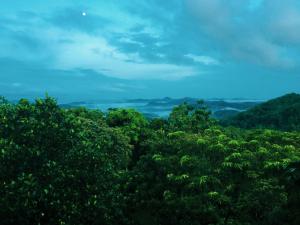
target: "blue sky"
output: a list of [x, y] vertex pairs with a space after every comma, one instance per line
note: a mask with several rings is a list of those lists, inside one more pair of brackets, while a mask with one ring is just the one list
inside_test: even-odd
[[0, 94], [12, 99], [23, 97], [30, 98], [40, 96], [47, 92], [62, 101], [121, 98], [185, 97], [214, 98], [254, 98], [263, 99], [275, 97], [290, 92], [300, 92], [300, 3], [296, 0], [172, 0], [165, 1], [157, 0], [109, 0], [105, 1], [87, 0], [42, 1], [38, 0], [0, 0], [1, 5], [0, 10]]

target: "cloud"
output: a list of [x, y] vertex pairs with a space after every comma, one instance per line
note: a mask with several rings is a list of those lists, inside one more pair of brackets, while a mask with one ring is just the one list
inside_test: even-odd
[[69, 44], [65, 44], [58, 46], [57, 50], [58, 52], [54, 65], [61, 69], [88, 68], [104, 73], [105, 75], [127, 79], [178, 79], [198, 74], [197, 70], [190, 66], [181, 66], [164, 63], [153, 63], [145, 61], [140, 57], [138, 53], [123, 53], [117, 48], [111, 45], [103, 38], [79, 34], [71, 34], [73, 41]]
[[281, 69], [294, 67], [295, 63], [293, 59], [289, 57], [284, 54], [286, 50], [285, 48], [260, 36], [252, 36], [252, 38], [246, 39], [236, 43], [236, 45], [232, 47], [231, 52], [232, 55], [237, 58], [245, 61], [249, 61], [261, 65], [276, 68], [281, 68]]
[[300, 40], [300, 32], [299, 28], [300, 24], [300, 6], [298, 1], [294, 1], [288, 0], [283, 4], [276, 0], [273, 1], [275, 2], [267, 1], [265, 6], [275, 14], [271, 17], [267, 18], [267, 27], [268, 34], [273, 36], [274, 40], [282, 45], [289, 45], [294, 48], [296, 44], [299, 48]]
[[12, 86], [17, 88], [22, 86], [22, 84], [17, 82], [13, 83], [12, 82]]
[[[211, 40], [211, 45], [216, 44], [221, 51], [223, 57], [228, 60], [242, 61], [269, 67], [288, 68], [295, 66], [299, 63], [299, 59], [295, 57], [295, 47], [293, 44], [299, 43], [300, 33], [297, 28], [300, 24], [300, 12], [299, 3], [293, 0], [289, 0], [284, 2], [277, 0], [266, 0], [262, 1], [254, 0], [249, 0], [247, 4], [241, 4], [237, 1], [230, 2], [223, 0], [186, 0], [188, 8], [193, 16], [197, 19], [197, 29]], [[300, 54], [299, 48], [297, 50], [298, 54]]]
[[191, 54], [188, 54], [184, 55], [184, 56], [191, 59], [195, 62], [196, 62], [206, 65], [217, 65], [219, 64], [218, 60], [215, 59], [209, 56], [197, 55]]
[[[112, 47], [118, 52], [129, 56], [126, 62], [136, 62], [155, 65], [159, 64], [191, 67], [191, 57], [186, 57], [188, 51], [199, 57], [192, 60], [199, 63], [197, 70], [202, 71], [201, 65], [208, 65], [214, 62], [202, 56], [208, 56], [213, 59], [218, 58], [220, 62], [244, 62], [268, 67], [289, 68], [299, 64], [299, 47], [300, 33], [298, 28], [300, 24], [300, 10], [299, 3], [295, 0], [288, 0], [284, 2], [277, 0], [253, 0], [237, 1], [215, 0], [178, 0], [161, 2], [157, 0], [145, 1], [134, 0], [129, 2], [112, 1], [106, 4], [95, 5], [89, 2], [80, 1], [77, 5], [68, 1], [64, 4], [53, 4], [49, 11], [45, 14], [23, 10], [14, 15], [0, 20], [0, 27], [4, 27], [8, 31], [1, 37], [0, 44], [6, 54], [12, 57], [14, 50], [18, 46], [19, 55], [24, 55], [29, 59], [39, 58], [61, 62], [61, 59], [57, 59], [58, 51], [71, 44], [74, 38], [70, 38], [71, 34], [84, 34], [106, 40], [107, 44]], [[87, 16], [82, 16], [82, 11], [87, 12]], [[98, 51], [96, 46], [93, 51]]]
[[[22, 11], [0, 23], [7, 30], [0, 43], [4, 50], [3, 56], [13, 57], [16, 47], [18, 53], [29, 60], [41, 59], [45, 61], [60, 64], [71, 64], [68, 59], [77, 58], [78, 54], [90, 54], [83, 62], [73, 59], [80, 65], [95, 67], [97, 60], [105, 61], [108, 57], [112, 57], [109, 63], [116, 63], [128, 69], [123, 74], [129, 78], [137, 77], [135, 70], [129, 68], [166, 68], [175, 69], [175, 74], [182, 69], [187, 69], [189, 73], [182, 73], [182, 77], [204, 69], [199, 67], [192, 72], [191, 59], [201, 65], [217, 64], [216, 58], [223, 62], [230, 61], [253, 63], [269, 67], [289, 68], [297, 64], [298, 60], [295, 55], [299, 54], [297, 49], [293, 48], [299, 41], [300, 34], [297, 30], [300, 22], [300, 9], [294, 6], [297, 1], [289, 0], [284, 5], [277, 0], [271, 1], [247, 0], [247, 4], [243, 4], [238, 1], [229, 2], [224, 0], [184, 0], [187, 7], [185, 8], [182, 1], [174, 1], [161, 4], [156, 0], [150, 1], [134, 1], [136, 4], [121, 3], [112, 3], [95, 8], [82, 6], [58, 8], [43, 15], [28, 11]], [[72, 57], [67, 53], [61, 53], [64, 49], [70, 53], [71, 46], [77, 53]], [[269, 11], [275, 12], [270, 20], [265, 12]], [[90, 36], [80, 42], [77, 38], [84, 35]], [[115, 14], [113, 18], [107, 12], [109, 8]], [[84, 51], [93, 47], [93, 55]], [[82, 10], [88, 11], [87, 17], [82, 16]], [[149, 73], [141, 73], [140, 76], [151, 77]], [[77, 46], [81, 46], [83, 53], [78, 53]], [[111, 76], [121, 76], [119, 70]], [[105, 40], [105, 46], [100, 44], [101, 40]], [[183, 52], [194, 52], [192, 56]], [[85, 43], [91, 41], [94, 46]], [[61, 55], [66, 56], [65, 63]], [[128, 75], [131, 69], [133, 75]], [[95, 37], [99, 39], [97, 44]], [[144, 69], [137, 69], [138, 72]]]
[[264, 2], [264, 0], [250, 0], [248, 4], [248, 9], [251, 11], [257, 10], [261, 7]]
[[63, 101], [69, 101], [78, 99], [101, 98], [127, 97], [131, 94], [141, 94], [142, 90], [139, 83], [134, 81], [118, 79], [105, 76], [101, 73], [91, 70], [78, 69], [68, 70], [49, 69], [44, 67], [36, 67], [36, 63], [25, 63], [20, 61], [8, 59], [0, 58], [0, 76], [1, 80], [0, 85], [2, 94], [11, 99], [23, 98], [24, 97], [28, 98], [41, 97], [47, 92]]
[[[38, 81], [43, 80], [44, 87], [63, 93], [62, 86], [67, 85], [71, 89], [75, 79], [78, 89], [93, 89], [94, 93], [98, 91], [126, 94], [133, 89], [137, 81], [140, 86], [154, 82], [150, 89], [162, 91], [170, 87], [170, 93], [175, 94], [179, 93], [195, 94], [206, 88], [205, 82], [214, 79], [210, 84], [217, 83], [224, 76], [223, 84], [229, 86], [237, 80], [237, 89], [244, 85], [245, 73], [259, 84], [261, 77], [272, 77], [280, 71], [288, 77], [295, 76], [300, 73], [300, 33], [298, 28], [300, 24], [300, 3], [296, 0], [249, 0], [239, 1], [217, 0], [174, 0], [170, 1], [152, 0], [112, 1], [100, 2], [79, 0], [53, 1], [40, 2], [29, 0], [24, 3], [12, 5], [13, 0], [0, 9], [2, 13], [0, 20], [0, 58], [9, 62], [1, 62], [2, 70], [1, 78], [5, 79], [6, 86], [12, 87], [13, 82], [23, 84], [18, 90], [40, 91]], [[121, 79], [128, 86], [118, 86], [115, 82], [108, 82], [103, 76], [110, 79]], [[178, 81], [191, 81], [181, 90]], [[82, 12], [86, 12], [87, 16], [82, 16]], [[6, 71], [10, 76], [2, 75]], [[9, 92], [17, 91], [15, 87]], [[232, 73], [234, 78], [228, 78]], [[161, 83], [154, 83], [158, 79]], [[252, 73], [248, 72], [253, 67]]]
[[[56, 11], [52, 16], [29, 22], [29, 24], [8, 25], [7, 38], [2, 38], [1, 42], [6, 49], [1, 56], [24, 60], [35, 61], [39, 60], [47, 67], [51, 68], [71, 70], [79, 68], [90, 69], [103, 73], [108, 76], [119, 77], [127, 79], [178, 79], [198, 74], [196, 69], [190, 66], [178, 65], [166, 62], [151, 61], [151, 54], [158, 58], [155, 51], [149, 54], [149, 49], [154, 46], [158, 47], [157, 43], [158, 39], [151, 30], [145, 29], [141, 32], [129, 32], [127, 36], [121, 35], [119, 38], [120, 45], [116, 46], [112, 45], [110, 39], [109, 35], [102, 35], [101, 30], [101, 25], [104, 20], [107, 25], [107, 21], [95, 15], [86, 20], [88, 16], [82, 17], [79, 10], [70, 9]], [[145, 52], [139, 51], [136, 47], [129, 52], [128, 45], [137, 45], [141, 48], [146, 48]], [[112, 36], [119, 36], [112, 32]], [[13, 20], [15, 24], [18, 21]]]

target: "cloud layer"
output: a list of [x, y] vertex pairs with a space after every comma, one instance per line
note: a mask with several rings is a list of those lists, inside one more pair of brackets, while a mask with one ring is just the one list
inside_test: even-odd
[[[33, 80], [40, 76], [50, 76], [48, 71], [66, 71], [58, 74], [69, 73], [72, 79], [52, 74], [53, 82], [62, 83], [73, 82], [73, 88], [77, 84], [83, 92], [90, 85], [82, 86], [80, 79], [86, 79], [86, 76], [78, 77], [78, 71], [119, 79], [130, 82], [138, 82], [144, 91], [139, 90], [140, 95], [151, 96], [148, 87], [154, 88], [166, 83], [167, 87], [157, 90], [162, 91], [161, 95], [176, 93], [172, 88], [177, 88], [181, 84], [185, 84], [185, 88], [194, 87], [195, 93], [186, 93], [185, 89], [180, 89], [180, 96], [192, 95], [199, 96], [226, 97], [226, 87], [215, 88], [211, 81], [223, 81], [225, 86], [235, 84], [236, 91], [227, 96], [246, 97], [247, 93], [238, 92], [246, 79], [258, 86], [266, 81], [269, 87], [269, 97], [285, 92], [300, 90], [289, 83], [299, 78], [300, 42], [300, 3], [296, 0], [231, 0], [174, 0], [170, 1], [150, 0], [146, 1], [142, 0], [98, 2], [92, 1], [45, 1], [29, 0], [25, 3], [13, 4], [17, 0], [12, 0], [0, 9], [0, 67], [1, 85], [10, 88], [10, 93], [17, 93], [26, 79]], [[107, 83], [98, 80], [99, 90], [114, 92], [131, 93], [135, 85], [120, 85], [120, 80], [113, 80]], [[283, 89], [271, 85], [275, 78], [286, 84]], [[201, 90], [205, 83], [210, 84], [212, 91], [206, 92]], [[253, 90], [249, 90], [248, 96], [255, 96], [258, 90], [253, 84]], [[55, 86], [41, 85], [41, 90], [51, 89], [55, 90]], [[8, 69], [4, 62], [11, 62], [12, 68]], [[283, 78], [277, 74], [284, 74]], [[93, 93], [97, 92], [97, 87]]]

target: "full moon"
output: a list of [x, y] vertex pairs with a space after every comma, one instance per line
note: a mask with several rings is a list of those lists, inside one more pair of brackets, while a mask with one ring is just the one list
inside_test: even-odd
[[87, 15], [86, 12], [82, 12], [82, 16], [86, 16]]

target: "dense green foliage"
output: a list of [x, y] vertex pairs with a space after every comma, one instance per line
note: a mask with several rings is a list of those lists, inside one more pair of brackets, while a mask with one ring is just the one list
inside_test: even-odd
[[127, 137], [120, 131], [108, 127], [105, 123], [102, 113], [83, 109], [64, 111], [57, 107], [56, 102], [48, 98], [44, 100], [37, 100], [34, 105], [25, 100], [21, 100], [17, 105], [1, 104], [0, 109], [0, 143], [1, 151], [0, 155], [1, 185], [0, 220], [2, 224], [93, 224], [97, 221], [103, 224], [111, 224], [116, 218], [120, 217], [120, 188], [117, 184], [122, 172], [126, 168], [131, 150]]
[[155, 119], [148, 121], [139, 113], [133, 110], [113, 109], [105, 113], [84, 108], [72, 109], [60, 109], [52, 98], [48, 98], [32, 103], [22, 99], [16, 104], [10, 104], [2, 98], [0, 104], [0, 220], [2, 225], [19, 224], [80, 224], [169, 225], [223, 225], [265, 225], [300, 224], [300, 132], [285, 132], [265, 129], [255, 130], [241, 130], [237, 128], [223, 128], [210, 118], [210, 114], [201, 102], [193, 106], [183, 104], [175, 108], [168, 119]]
[[254, 107], [249, 110], [240, 113], [222, 122], [225, 123], [223, 124], [237, 126], [243, 128], [261, 128], [278, 129], [287, 131], [291, 131], [296, 130], [300, 131], [300, 94], [287, 94], [287, 95], [271, 100]]

